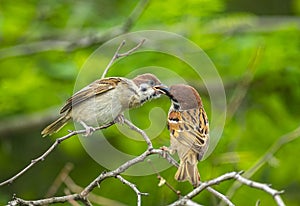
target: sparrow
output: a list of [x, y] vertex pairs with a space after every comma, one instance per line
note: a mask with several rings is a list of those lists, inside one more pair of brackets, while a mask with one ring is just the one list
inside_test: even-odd
[[59, 113], [63, 115], [44, 129], [41, 133], [43, 137], [57, 132], [70, 120], [80, 123], [86, 130], [86, 136], [90, 134], [94, 128], [87, 125], [104, 125], [112, 122], [116, 123], [122, 121], [123, 116], [123, 112], [127, 109], [138, 107], [147, 101], [160, 96], [158, 92], [153, 89], [154, 85], [162, 85], [160, 81], [155, 75], [148, 73], [136, 76], [133, 80], [121, 77], [113, 77], [98, 79], [77, 92], [66, 101], [65, 105], [61, 109]]
[[203, 157], [208, 147], [209, 141], [209, 122], [199, 94], [193, 87], [182, 84], [176, 84], [169, 88], [165, 86], [156, 86], [153, 88], [159, 92], [159, 93], [167, 95], [171, 101], [171, 105], [169, 110], [167, 126], [170, 133], [170, 148], [164, 147], [162, 148], [173, 154], [177, 151], [180, 161], [178, 169], [175, 175], [175, 179], [178, 181], [188, 181], [195, 187], [199, 186], [200, 182], [200, 175], [198, 171], [197, 164]]

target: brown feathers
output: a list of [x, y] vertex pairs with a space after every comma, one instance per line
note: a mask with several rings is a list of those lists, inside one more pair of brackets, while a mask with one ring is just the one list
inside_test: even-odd
[[197, 167], [198, 161], [202, 159], [208, 147], [209, 141], [209, 125], [206, 113], [205, 113], [200, 96], [194, 88], [187, 85], [180, 84], [176, 85], [172, 85], [169, 89], [160, 85], [154, 88], [171, 98], [172, 104], [169, 111], [168, 118], [168, 128], [170, 132], [171, 143], [170, 148], [171, 151], [176, 151], [180, 159], [180, 165], [175, 175], [175, 179], [179, 181], [190, 181], [194, 187], [198, 186], [200, 182], [200, 176]]

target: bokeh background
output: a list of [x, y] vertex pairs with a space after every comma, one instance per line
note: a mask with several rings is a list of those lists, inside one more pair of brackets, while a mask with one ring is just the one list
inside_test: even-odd
[[[41, 138], [40, 130], [58, 116], [59, 108], [73, 92], [76, 79], [81, 67], [94, 50], [106, 41], [123, 33], [148, 29], [156, 29], [178, 33], [194, 42], [204, 50], [214, 63], [223, 81], [227, 98], [227, 120], [221, 140], [212, 154], [204, 161], [199, 164], [202, 180], [208, 180], [227, 172], [244, 170], [251, 179], [270, 184], [276, 189], [286, 191], [282, 196], [287, 205], [298, 205], [300, 201], [300, 167], [298, 163], [300, 143], [299, 138], [300, 102], [300, 18], [300, 0], [268, 0], [260, 1], [216, 0], [169, 0], [163, 1], [153, 0], [73, 1], [69, 0], [53, 1], [11, 1], [1, 0], [0, 7], [0, 181], [6, 180], [28, 164], [33, 159], [40, 155], [54, 142], [55, 138], [62, 136], [70, 129], [74, 128], [72, 124], [57, 134], [48, 138]], [[41, 163], [39, 163], [11, 184], [0, 187], [0, 205], [5, 205], [14, 194], [25, 199], [39, 199], [45, 197], [63, 168], [72, 168], [67, 182], [74, 187], [68, 188], [65, 183], [58, 187], [55, 195], [76, 192], [74, 186], [84, 187], [105, 169], [91, 158], [82, 147], [77, 136], [64, 142]], [[158, 65], [173, 69], [198, 90], [210, 116], [210, 104], [208, 94], [203, 83], [194, 78], [194, 73], [187, 69], [188, 65], [165, 55], [149, 54], [135, 54], [114, 65], [110, 71], [109, 76], [121, 76], [142, 65]], [[142, 198], [144, 205], [165, 205], [173, 202], [179, 197], [165, 185], [159, 188], [157, 176], [153, 174], [148, 176], [123, 176], [137, 185], [140, 191], [151, 194]], [[101, 188], [93, 191], [97, 198], [95, 205], [136, 205], [136, 195], [129, 187], [112, 178], [101, 183]], [[271, 196], [259, 190], [243, 186], [235, 191], [231, 199], [237, 205], [254, 205], [259, 199], [262, 205], [275, 205]], [[112, 145], [123, 151], [137, 155], [146, 149], [145, 143], [123, 137], [114, 126], [105, 131], [106, 137]], [[149, 127], [151, 121], [146, 114], [156, 105], [160, 105], [167, 112], [170, 102], [165, 98], [161, 98], [132, 111], [135, 124], [144, 129]], [[176, 168], [172, 167], [160, 173], [173, 187], [185, 194], [193, 189], [188, 183], [177, 183], [173, 178]], [[192, 200], [205, 205], [219, 205], [219, 200], [207, 192], [203, 192]], [[152, 142], [157, 147], [170, 144], [167, 130]], [[214, 187], [225, 194], [232, 190], [233, 180]], [[134, 55], [139, 55], [137, 62]]]

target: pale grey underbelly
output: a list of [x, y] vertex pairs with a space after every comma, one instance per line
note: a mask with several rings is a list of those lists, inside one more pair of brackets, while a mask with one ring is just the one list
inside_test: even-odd
[[[114, 98], [107, 94], [103, 95], [101, 95], [101, 98], [92, 98], [85, 101], [74, 107], [73, 107], [71, 115], [74, 120], [78, 122], [82, 121], [89, 125], [102, 125], [110, 122], [114, 120], [118, 115], [124, 111], [118, 99]], [[103, 99], [107, 99], [104, 102]]]

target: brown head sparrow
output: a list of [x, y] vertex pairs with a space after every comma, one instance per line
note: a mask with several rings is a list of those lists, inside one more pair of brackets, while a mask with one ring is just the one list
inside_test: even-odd
[[209, 125], [207, 116], [202, 104], [201, 98], [196, 90], [190, 86], [182, 84], [173, 85], [169, 88], [162, 86], [156, 86], [153, 88], [159, 91], [159, 92], [168, 96], [172, 102], [168, 116], [168, 128], [170, 132], [170, 148], [163, 147], [173, 154], [177, 152], [180, 160], [180, 164], [178, 170], [175, 175], [175, 179], [179, 181], [184, 181], [188, 180], [195, 187], [200, 184], [200, 176], [197, 167], [198, 160], [201, 160], [208, 147], [209, 141]]
[[59, 130], [71, 119], [79, 123], [87, 129], [87, 135], [88, 133], [88, 129], [92, 128], [86, 125], [104, 125], [113, 121], [117, 121], [121, 116], [124, 110], [140, 106], [145, 102], [161, 95], [151, 87], [162, 84], [161, 83], [158, 78], [152, 74], [147, 73], [138, 76], [131, 80], [126, 78], [118, 77], [110, 77], [97, 80], [80, 90], [67, 100], [65, 104], [59, 112], [64, 115], [44, 129], [41, 134], [44, 136], [53, 134]]

